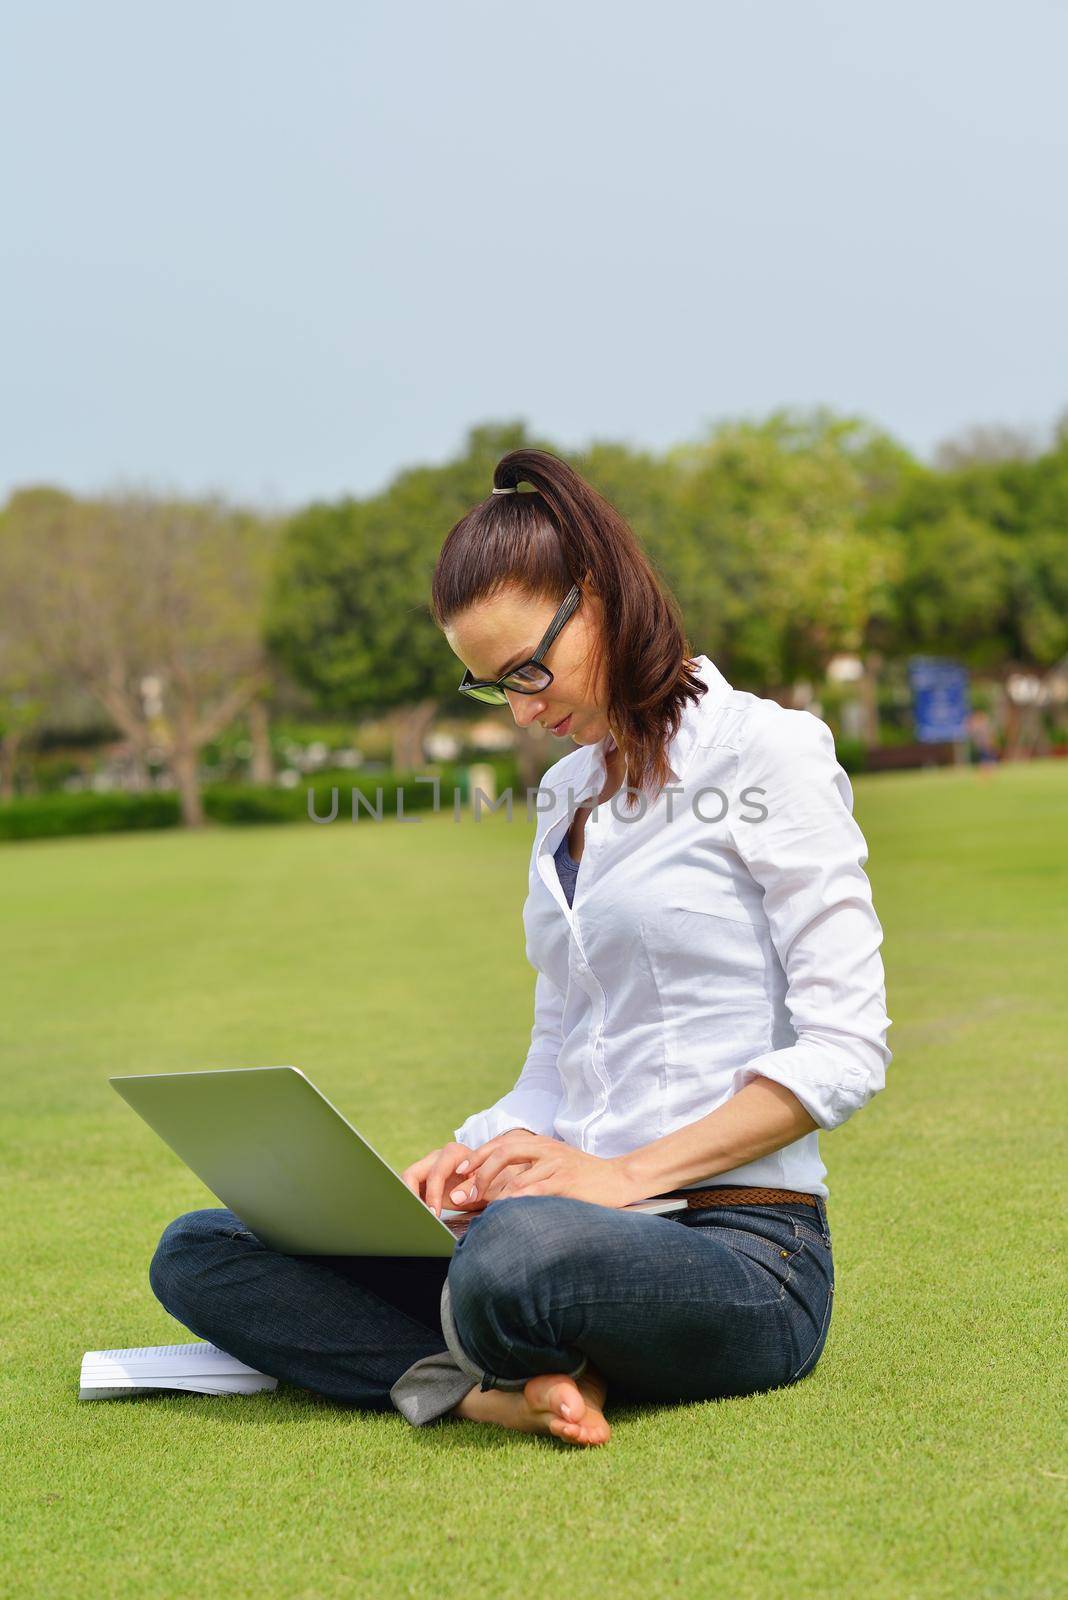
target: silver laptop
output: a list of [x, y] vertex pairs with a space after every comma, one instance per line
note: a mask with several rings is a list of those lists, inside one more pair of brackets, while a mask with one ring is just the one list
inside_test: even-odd
[[[110, 1077], [113, 1087], [218, 1197], [265, 1245], [290, 1254], [449, 1257], [475, 1214], [444, 1207], [440, 1220], [298, 1068], [283, 1066]], [[685, 1199], [653, 1198], [624, 1208], [657, 1213], [685, 1209]]]

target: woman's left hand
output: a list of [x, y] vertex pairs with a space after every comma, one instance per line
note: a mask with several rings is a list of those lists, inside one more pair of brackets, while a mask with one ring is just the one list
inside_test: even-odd
[[[525, 1130], [512, 1130], [475, 1149], [462, 1175], [463, 1183], [450, 1191], [449, 1200], [455, 1205], [468, 1204], [472, 1183], [476, 1191], [476, 1201], [486, 1203], [499, 1198], [535, 1194], [559, 1195], [617, 1208], [641, 1198], [616, 1160], [596, 1157], [550, 1137], [532, 1134]], [[495, 1188], [494, 1183], [501, 1170], [519, 1161], [528, 1163]]]

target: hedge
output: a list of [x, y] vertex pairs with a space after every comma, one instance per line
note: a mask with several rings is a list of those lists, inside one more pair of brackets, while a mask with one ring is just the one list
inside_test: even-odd
[[[207, 819], [224, 826], [309, 821], [309, 789], [317, 817], [326, 819], [331, 813], [333, 788], [338, 790], [338, 821], [352, 817], [352, 790], [360, 790], [368, 805], [359, 805], [359, 821], [377, 813], [379, 789], [383, 819], [397, 816], [397, 792], [402, 790], [405, 815], [433, 808], [434, 787], [425, 781], [415, 782], [417, 773], [346, 771], [314, 774], [290, 790], [269, 785], [207, 784], [201, 792]], [[18, 798], [0, 805], [0, 840], [17, 840], [175, 827], [181, 825], [180, 801], [174, 790], [132, 794], [119, 791], [103, 793], [57, 793]], [[462, 804], [467, 802], [469, 785], [467, 766], [431, 764], [417, 776], [440, 778], [440, 809], [452, 809], [454, 789], [459, 790]], [[497, 756], [486, 763], [494, 769], [499, 792], [510, 785], [518, 793], [514, 758]]]

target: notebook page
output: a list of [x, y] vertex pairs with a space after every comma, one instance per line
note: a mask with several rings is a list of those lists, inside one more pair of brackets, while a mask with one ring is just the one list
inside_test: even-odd
[[92, 1351], [85, 1352], [82, 1363], [83, 1374], [90, 1372], [129, 1377], [157, 1375], [190, 1376], [212, 1374], [255, 1374], [255, 1370], [208, 1342], [191, 1344]]
[[175, 1379], [115, 1384], [82, 1383], [79, 1387], [79, 1400], [115, 1398], [153, 1392], [187, 1392], [208, 1395], [247, 1395], [273, 1391], [277, 1386], [277, 1379], [263, 1377], [256, 1380], [222, 1380], [217, 1384], [209, 1379], [201, 1381]]

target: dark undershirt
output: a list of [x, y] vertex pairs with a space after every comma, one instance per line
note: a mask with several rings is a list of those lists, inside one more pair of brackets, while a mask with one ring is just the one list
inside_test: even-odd
[[568, 847], [568, 830], [565, 830], [554, 856], [560, 882], [569, 906], [573, 905], [576, 878], [581, 864], [571, 857]]
[[[580, 865], [570, 854], [568, 846], [569, 827], [564, 833], [554, 855], [559, 879], [569, 906], [572, 907], [575, 889], [575, 882]], [[610, 733], [605, 740], [605, 755], [608, 759], [619, 748]]]

